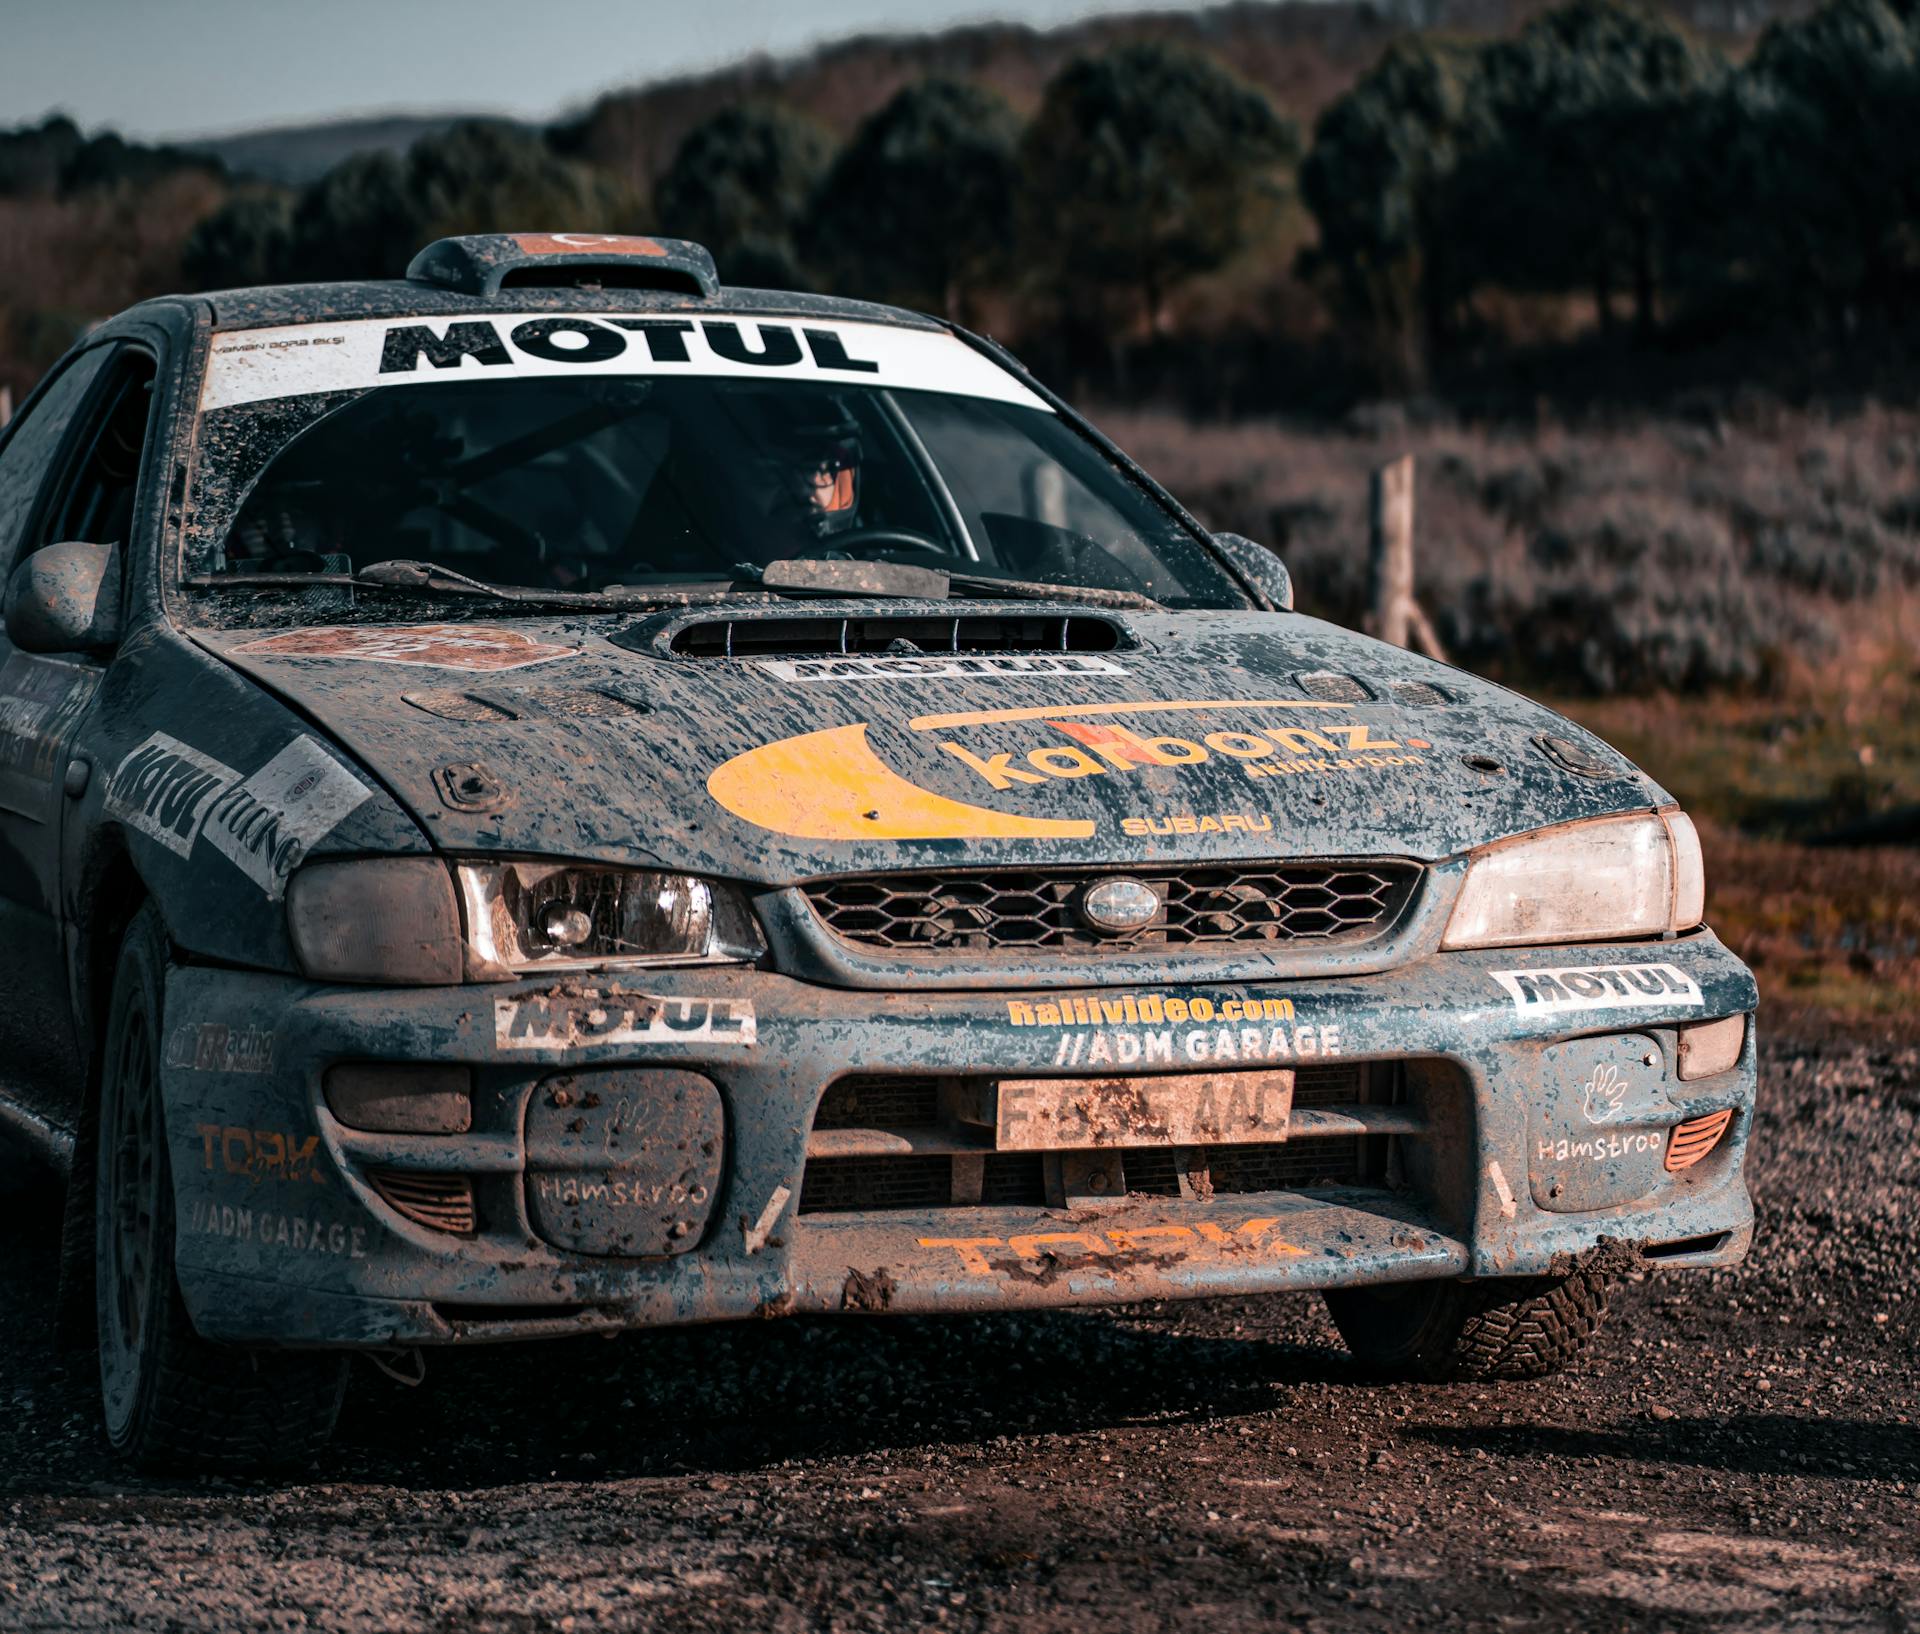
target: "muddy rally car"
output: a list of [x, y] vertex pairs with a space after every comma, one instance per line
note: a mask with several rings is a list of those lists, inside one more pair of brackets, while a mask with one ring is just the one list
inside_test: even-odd
[[1603, 742], [1510, 691], [1296, 613], [1282, 563], [1245, 539], [1208, 534], [1146, 475], [994, 345], [928, 317], [845, 301], [721, 287], [704, 249], [668, 240], [530, 233], [438, 241], [398, 280], [148, 301], [95, 330], [52, 371], [0, 441], [0, 557], [8, 571], [0, 705], [0, 1122], [67, 1171], [60, 1327], [97, 1348], [108, 1437], [131, 1457], [216, 1468], [305, 1456], [330, 1432], [354, 1350], [410, 1366], [416, 1349], [797, 1313], [946, 1313], [1319, 1289], [1360, 1361], [1425, 1377], [1538, 1375], [1579, 1354], [1619, 1265], [1725, 1266], [1751, 1236], [1741, 1162], [1754, 1098], [1753, 978], [1703, 925], [1700, 846], [1672, 798]]

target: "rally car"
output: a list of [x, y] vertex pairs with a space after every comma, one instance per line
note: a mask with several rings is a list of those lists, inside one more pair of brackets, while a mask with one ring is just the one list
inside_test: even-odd
[[1752, 1215], [1740, 1168], [1754, 1100], [1753, 977], [1704, 927], [1700, 845], [1674, 799], [1601, 740], [1503, 688], [1297, 613], [1281, 561], [1247, 539], [1212, 534], [1003, 350], [946, 322], [868, 304], [721, 286], [703, 248], [667, 239], [531, 233], [440, 240], [395, 281], [262, 289], [145, 302], [91, 332], [52, 371], [0, 440], [0, 992], [0, 1122], [66, 1170], [61, 1330], [97, 1348], [108, 1439], [134, 1459], [215, 1467], [308, 1456], [334, 1424], [352, 1351], [398, 1363], [422, 1348], [795, 1313], [962, 1312], [1318, 1289], [1363, 1364], [1423, 1376], [1528, 1376], [1566, 1364], [1595, 1331], [1609, 1274], [1623, 1266], [1722, 1267], [1746, 1252]]

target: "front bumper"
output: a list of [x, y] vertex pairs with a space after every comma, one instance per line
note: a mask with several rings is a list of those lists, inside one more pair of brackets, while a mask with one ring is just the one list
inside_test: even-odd
[[[1432, 955], [1387, 973], [1334, 979], [1089, 992], [913, 994], [826, 989], [755, 969], [662, 970], [626, 981], [666, 1000], [666, 1022], [597, 1038], [591, 1025], [556, 1025], [549, 984], [367, 991], [204, 967], [177, 967], [168, 978], [164, 1084], [176, 1201], [179, 1284], [195, 1324], [207, 1337], [258, 1344], [381, 1346], [477, 1341], [803, 1312], [960, 1311], [1282, 1291], [1428, 1278], [1544, 1274], [1615, 1238], [1678, 1266], [1729, 1264], [1746, 1251], [1753, 1215], [1741, 1173], [1756, 1084], [1751, 1025], [1734, 1069], [1686, 1084], [1676, 1079], [1675, 1027], [1754, 1010], [1752, 974], [1708, 932], [1668, 943]], [[851, 1073], [994, 1078], [1221, 1070], [1335, 1061], [1397, 1063], [1397, 1105], [1369, 1109], [1381, 1165], [1368, 1183], [1330, 1188], [1070, 1199], [1070, 1206], [965, 1204], [827, 1213], [797, 1211], [815, 1113], [827, 1086]], [[528, 1180], [557, 1077], [651, 1068], [649, 1085], [695, 1073], [717, 1087], [717, 1126], [682, 1139], [681, 1234], [666, 1251], [630, 1256], [572, 1248]], [[330, 1065], [363, 1062], [465, 1065], [474, 1083], [474, 1128], [463, 1134], [372, 1135], [348, 1129], [328, 1108], [322, 1080]], [[474, 1175], [483, 1200], [475, 1233], [456, 1236], [406, 1218], [370, 1175]], [[1732, 1120], [1706, 1160], [1674, 1174], [1661, 1161], [1672, 1128], [1724, 1110]], [[1170, 1021], [1166, 998], [1210, 1006]], [[590, 993], [571, 1001], [574, 1017], [602, 1015]]]

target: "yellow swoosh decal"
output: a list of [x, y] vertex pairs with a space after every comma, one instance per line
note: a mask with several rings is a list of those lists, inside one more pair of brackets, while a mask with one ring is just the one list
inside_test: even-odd
[[707, 779], [707, 790], [722, 807], [748, 822], [781, 834], [808, 839], [1084, 838], [1094, 834], [1093, 821], [1022, 817], [956, 801], [914, 785], [887, 767], [869, 746], [864, 722], [795, 736], [746, 751], [721, 764]]
[[1214, 699], [1210, 700], [1157, 700], [1065, 706], [1051, 705], [914, 717], [907, 724], [914, 731], [1035, 719], [1152, 712], [1169, 712], [1229, 708], [1281, 707], [1332, 710], [1344, 710], [1352, 707], [1349, 703], [1301, 699]]

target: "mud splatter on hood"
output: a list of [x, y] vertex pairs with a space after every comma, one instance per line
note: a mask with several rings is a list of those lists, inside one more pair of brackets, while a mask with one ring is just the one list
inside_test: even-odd
[[[1105, 614], [1115, 647], [1087, 653], [877, 651], [839, 660], [819, 650], [823, 622], [983, 615], [978, 605], [859, 602], [633, 618], [543, 618], [275, 632], [197, 631], [195, 639], [320, 723], [399, 795], [443, 848], [651, 863], [774, 884], [824, 874], [921, 866], [1140, 863], [1257, 857], [1395, 855], [1432, 860], [1546, 824], [1663, 804], [1671, 797], [1604, 744], [1552, 712], [1482, 680], [1308, 617], [1247, 613]], [[674, 650], [690, 622], [719, 616], [750, 636], [705, 657]], [[1059, 606], [1021, 608], [1058, 622]]]

